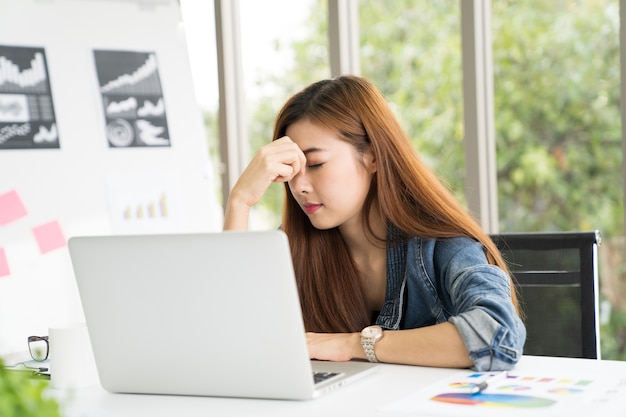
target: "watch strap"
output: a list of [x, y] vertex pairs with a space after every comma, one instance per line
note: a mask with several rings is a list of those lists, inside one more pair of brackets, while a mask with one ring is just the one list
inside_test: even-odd
[[377, 325], [367, 327], [361, 331], [361, 339], [360, 339], [363, 350], [368, 361], [377, 363], [379, 361], [376, 355], [375, 350], [375, 345], [383, 336], [383, 331], [382, 327]]
[[367, 360], [370, 362], [378, 363], [379, 361], [375, 353], [374, 347], [375, 343], [378, 340], [371, 338], [363, 338], [362, 336], [361, 340], [361, 344], [365, 353]]

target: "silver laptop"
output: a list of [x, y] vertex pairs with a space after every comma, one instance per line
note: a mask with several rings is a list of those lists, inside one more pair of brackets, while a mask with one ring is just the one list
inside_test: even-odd
[[[72, 237], [68, 244], [101, 384], [110, 392], [288, 399], [311, 399], [372, 371], [374, 364], [356, 361], [335, 363], [309, 360], [296, 284], [286, 235], [280, 231], [264, 232], [233, 232], [194, 234]], [[321, 382], [314, 384], [314, 379], [325, 379]]]

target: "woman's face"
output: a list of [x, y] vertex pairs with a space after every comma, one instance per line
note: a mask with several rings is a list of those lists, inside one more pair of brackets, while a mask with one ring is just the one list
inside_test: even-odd
[[369, 190], [373, 174], [376, 169], [371, 152], [367, 152], [361, 156], [351, 144], [340, 139], [335, 132], [305, 119], [292, 124], [287, 128], [286, 133], [300, 148], [306, 156], [307, 163], [304, 173], [296, 175], [289, 183], [291, 193], [302, 209], [308, 216], [313, 226], [319, 229], [327, 229], [339, 226], [344, 227], [361, 227], [361, 216], [363, 205]]

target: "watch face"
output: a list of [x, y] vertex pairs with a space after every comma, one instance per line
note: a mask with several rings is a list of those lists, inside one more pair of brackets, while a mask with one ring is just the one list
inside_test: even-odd
[[378, 326], [370, 326], [365, 328], [362, 332], [362, 336], [369, 338], [375, 338], [381, 335], [382, 333], [382, 329]]

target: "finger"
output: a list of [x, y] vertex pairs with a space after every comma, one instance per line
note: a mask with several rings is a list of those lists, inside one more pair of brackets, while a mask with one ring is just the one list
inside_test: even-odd
[[289, 181], [298, 174], [293, 165], [287, 164], [282, 164], [277, 167], [276, 174], [272, 182], [287, 182]]
[[298, 148], [299, 152], [299, 163], [300, 165], [299, 174], [303, 174], [305, 173], [306, 163], [306, 157], [304, 153]]
[[277, 168], [276, 173], [278, 174], [276, 180], [285, 182], [291, 180], [297, 175], [304, 174], [306, 166], [306, 158], [299, 148], [292, 148], [282, 152], [282, 153], [275, 155], [271, 163]]
[[305, 173], [306, 161], [306, 156], [295, 142], [288, 136], [283, 136], [275, 141], [286, 147], [290, 149], [294, 149], [297, 154], [297, 160], [293, 162], [294, 170], [296, 173], [303, 174]]

